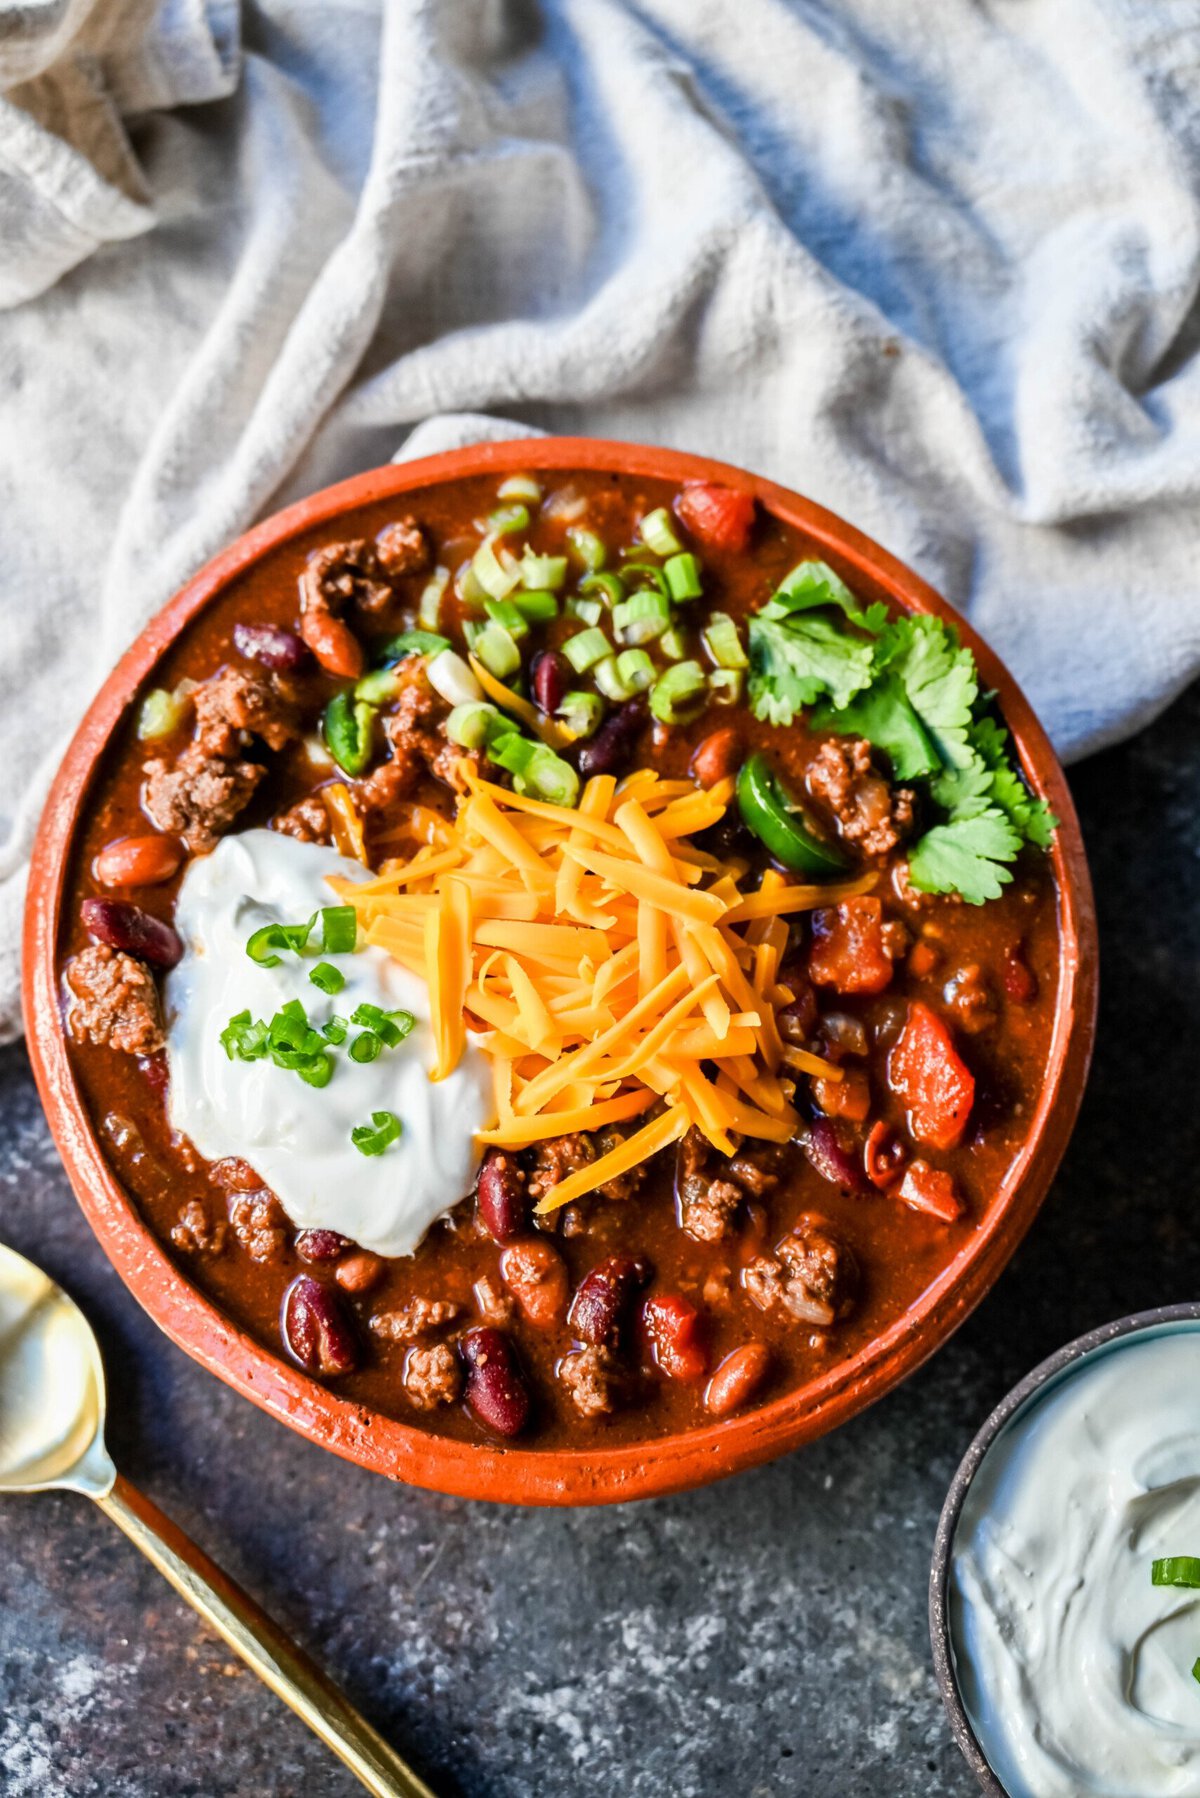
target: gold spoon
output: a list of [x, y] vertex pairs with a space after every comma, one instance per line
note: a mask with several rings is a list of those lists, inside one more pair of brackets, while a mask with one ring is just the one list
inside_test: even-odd
[[104, 1444], [105, 1382], [98, 1342], [80, 1309], [48, 1276], [28, 1260], [0, 1244], [0, 1494], [66, 1489], [92, 1497], [188, 1602], [378, 1798], [434, 1798], [433, 1792], [256, 1604], [116, 1469]]

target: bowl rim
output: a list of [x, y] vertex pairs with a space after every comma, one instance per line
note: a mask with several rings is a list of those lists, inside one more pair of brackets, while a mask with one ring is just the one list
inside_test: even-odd
[[1186, 1301], [1130, 1314], [1082, 1333], [1039, 1363], [1016, 1384], [997, 1405], [974, 1436], [953, 1477], [938, 1520], [931, 1563], [928, 1610], [932, 1655], [935, 1675], [954, 1738], [987, 1798], [1010, 1798], [1010, 1794], [992, 1768], [970, 1720], [958, 1686], [949, 1613], [950, 1571], [955, 1537], [963, 1506], [980, 1465], [1006, 1425], [1061, 1375], [1124, 1338], [1178, 1324], [1200, 1321], [1200, 1301]]
[[[46, 802], [32, 852], [23, 949], [23, 992], [30, 1058], [48, 1120], [79, 1202], [120, 1277], [168, 1336], [201, 1364], [277, 1418], [350, 1460], [411, 1484], [457, 1496], [533, 1504], [591, 1504], [662, 1495], [694, 1487], [782, 1454], [852, 1416], [913, 1371], [957, 1328], [994, 1282], [1036, 1215], [1070, 1137], [1086, 1080], [1095, 1032], [1098, 978], [1095, 906], [1080, 829], [1065, 776], [1043, 729], [1016, 682], [966, 620], [910, 569], [845, 520], [786, 488], [723, 462], [673, 449], [578, 437], [546, 437], [480, 444], [362, 472], [266, 518], [208, 561], [149, 622], [103, 684], [72, 739]], [[956, 625], [1000, 703], [1028, 781], [1061, 820], [1051, 856], [1059, 895], [1060, 973], [1047, 1073], [1028, 1135], [983, 1223], [911, 1309], [847, 1361], [749, 1413], [617, 1448], [542, 1450], [468, 1443], [427, 1433], [342, 1398], [269, 1351], [222, 1314], [174, 1265], [106, 1164], [72, 1077], [60, 1016], [56, 953], [64, 885], [76, 825], [104, 750], [136, 690], [193, 615], [251, 565], [290, 540], [365, 505], [478, 474], [575, 470], [674, 480], [710, 480], [738, 489], [800, 532], [849, 579], [879, 589], [904, 611], [934, 614]]]

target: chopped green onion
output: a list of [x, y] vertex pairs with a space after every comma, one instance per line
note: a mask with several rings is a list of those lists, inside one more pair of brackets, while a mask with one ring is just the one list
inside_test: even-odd
[[321, 1033], [329, 1043], [338, 1047], [344, 1043], [348, 1032], [347, 1020], [335, 1013], [324, 1025], [320, 1026]]
[[1154, 1586], [1200, 1588], [1200, 1558], [1189, 1556], [1173, 1556], [1153, 1560], [1150, 1579]]
[[[482, 689], [468, 663], [454, 649], [446, 649], [430, 660], [425, 669], [426, 676], [434, 690], [451, 706], [482, 700]], [[476, 630], [484, 627], [469, 626], [468, 629]]]
[[724, 612], [713, 612], [701, 634], [702, 643], [714, 663], [719, 667], [729, 669], [745, 669], [749, 664], [734, 619]]
[[325, 1040], [322, 1034], [310, 1025], [302, 1005], [294, 1000], [286, 1003], [275, 1015], [268, 1028], [267, 1045], [272, 1060], [280, 1067], [291, 1071], [304, 1072], [318, 1058], [325, 1058]]
[[524, 770], [514, 777], [514, 785], [518, 793], [535, 797], [547, 803], [572, 808], [576, 803], [579, 791], [579, 777], [575, 769], [545, 744], [532, 744], [533, 752]]
[[623, 680], [619, 671], [619, 657], [610, 654], [592, 668], [591, 673], [599, 692], [609, 699], [619, 703], [633, 697], [633, 689]]
[[484, 595], [493, 599], [505, 599], [521, 579], [519, 565], [509, 551], [502, 549], [498, 556], [493, 540], [489, 537], [483, 540], [472, 559], [471, 569]]
[[496, 707], [485, 702], [470, 702], [455, 707], [446, 719], [445, 728], [448, 738], [460, 747], [470, 750], [482, 749], [486, 745], [497, 720], [502, 716]]
[[683, 548], [673, 529], [669, 512], [664, 508], [657, 508], [641, 519], [639, 526], [639, 533], [644, 543], [659, 556], [670, 556], [681, 552]]
[[477, 576], [472, 562], [467, 562], [461, 566], [455, 578], [455, 592], [464, 605], [480, 611], [487, 595]]
[[617, 673], [622, 684], [631, 694], [647, 690], [652, 684], [656, 675], [656, 669], [650, 656], [644, 649], [633, 648], [622, 651], [617, 658]]
[[467, 620], [463, 624], [463, 631], [468, 650], [473, 654], [479, 637], [485, 627], [483, 623]]
[[379, 654], [379, 659], [385, 661], [397, 661], [411, 654], [419, 654], [431, 656], [451, 647], [450, 639], [429, 629], [409, 629], [394, 636], [385, 644]]
[[372, 1113], [370, 1125], [363, 1124], [353, 1127], [351, 1134], [351, 1142], [365, 1156], [379, 1156], [402, 1135], [402, 1126], [398, 1117], [390, 1111], [380, 1110]]
[[320, 961], [309, 973], [310, 982], [329, 995], [333, 995], [341, 991], [345, 984], [345, 975], [330, 962]]
[[573, 596], [567, 601], [566, 610], [568, 616], [574, 617], [589, 625], [597, 625], [604, 614], [605, 608], [600, 601], [577, 596]]
[[190, 689], [182, 693], [178, 687], [173, 692], [161, 688], [151, 689], [144, 697], [139, 712], [137, 733], [140, 740], [155, 740], [172, 734], [183, 723], [190, 697]]
[[332, 1076], [334, 1068], [333, 1057], [323, 1052], [313, 1056], [295, 1068], [301, 1079], [314, 1088], [322, 1088], [328, 1084]]
[[1200, 1657], [1193, 1663], [1192, 1672], [1193, 1678], [1200, 1683]]
[[682, 661], [663, 673], [650, 689], [649, 702], [651, 713], [661, 721], [670, 724], [682, 723], [702, 709], [706, 686], [704, 671], [697, 661]]
[[547, 589], [555, 591], [560, 589], [566, 581], [568, 570], [568, 557], [540, 556], [526, 548], [519, 564], [521, 585], [530, 590]]
[[709, 691], [714, 704], [723, 705], [735, 705], [741, 700], [744, 671], [738, 669], [718, 668], [708, 675]]
[[663, 572], [672, 599], [678, 602], [684, 602], [701, 596], [702, 592], [698, 559], [688, 551], [669, 557], [664, 565]]
[[322, 949], [327, 954], [354, 952], [357, 940], [357, 915], [353, 906], [349, 905], [323, 907], [320, 913], [322, 932]]
[[566, 533], [568, 545], [577, 558], [589, 572], [596, 572], [603, 568], [606, 557], [606, 548], [601, 539], [593, 532], [581, 526], [570, 526]]
[[488, 598], [485, 602], [485, 611], [490, 619], [504, 628], [516, 642], [528, 635], [528, 623], [523, 613], [511, 599], [495, 600]]
[[671, 612], [669, 601], [660, 593], [647, 589], [635, 593], [626, 601], [615, 607], [613, 614], [613, 626], [622, 642], [637, 646], [660, 637], [670, 626]]
[[542, 493], [540, 485], [531, 475], [518, 474], [507, 478], [497, 489], [497, 497], [503, 501], [520, 501], [530, 505], [540, 504]]
[[687, 656], [688, 647], [684, 633], [673, 623], [670, 628], [662, 634], [658, 641], [658, 647], [670, 660], [679, 661]]
[[234, 1016], [220, 1034], [219, 1040], [230, 1060], [252, 1061], [264, 1057], [267, 1052], [267, 1026], [260, 1020], [254, 1020], [248, 1009]]
[[601, 722], [605, 709], [603, 701], [598, 694], [585, 691], [570, 691], [565, 696], [555, 715], [575, 740], [591, 735]]
[[326, 707], [322, 720], [322, 734], [332, 756], [345, 773], [355, 776], [363, 772], [371, 758], [375, 711], [368, 703], [353, 700], [350, 692], [343, 690], [335, 694]]
[[450, 579], [450, 571], [445, 567], [439, 565], [422, 591], [418, 606], [418, 624], [426, 630], [435, 631], [440, 621], [440, 611], [441, 603]]
[[562, 651], [577, 673], [582, 673], [611, 654], [611, 647], [602, 630], [593, 627], [584, 630], [562, 644]]
[[528, 530], [532, 519], [528, 509], [523, 503], [515, 503], [500, 507], [488, 515], [487, 522], [489, 533], [498, 537]]
[[365, 1031], [354, 1040], [349, 1049], [350, 1058], [357, 1064], [367, 1064], [373, 1062], [382, 1051], [383, 1045], [378, 1035], [371, 1031]]
[[540, 623], [547, 622], [558, 616], [559, 608], [557, 596], [549, 590], [538, 590], [526, 591], [518, 589], [512, 595], [509, 603], [515, 607], [523, 618], [531, 623]]
[[631, 584], [630, 576], [638, 576], [642, 585], [653, 585], [664, 597], [669, 599], [670, 594], [662, 568], [656, 565], [641, 561], [630, 561], [621, 569], [621, 576], [627, 587]]
[[585, 576], [579, 583], [579, 591], [585, 595], [595, 592], [602, 594], [605, 604], [611, 607], [619, 605], [626, 596], [625, 584], [619, 575], [611, 572], [593, 572]]
[[489, 739], [488, 746], [489, 759], [517, 778], [524, 774], [531, 762], [537, 745], [523, 736], [514, 728], [508, 728]]
[[246, 943], [246, 952], [252, 961], [266, 969], [280, 965], [281, 952], [302, 953], [316, 921], [317, 913], [304, 924], [289, 925], [276, 922], [261, 927], [252, 934]]
[[349, 1019], [352, 1024], [374, 1032], [387, 1047], [394, 1048], [411, 1033], [416, 1021], [412, 1013], [403, 1009], [387, 1011], [373, 1004], [365, 1002], [357, 1006]]
[[478, 632], [473, 647], [475, 654], [492, 675], [503, 682], [521, 669], [520, 651], [512, 635], [504, 626], [492, 620]]

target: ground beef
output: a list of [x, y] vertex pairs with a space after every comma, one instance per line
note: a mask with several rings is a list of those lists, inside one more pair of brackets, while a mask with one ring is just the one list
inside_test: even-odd
[[456, 1303], [417, 1297], [401, 1309], [377, 1313], [371, 1317], [369, 1327], [372, 1333], [385, 1341], [410, 1343], [455, 1321], [461, 1315], [462, 1307]]
[[728, 1173], [731, 1179], [748, 1194], [754, 1197], [761, 1197], [775, 1188], [779, 1181], [779, 1172], [767, 1163], [776, 1159], [770, 1150], [760, 1150], [737, 1155], [728, 1163]]
[[604, 1347], [590, 1346], [566, 1355], [557, 1367], [558, 1376], [580, 1415], [586, 1419], [613, 1412], [621, 1380], [620, 1370], [610, 1351]]
[[157, 1054], [165, 1044], [158, 993], [152, 975], [142, 962], [103, 943], [88, 945], [67, 964], [66, 981], [72, 997], [68, 1020], [74, 1039], [140, 1056]]
[[147, 815], [161, 831], [182, 837], [192, 854], [210, 851], [219, 836], [247, 805], [267, 770], [254, 762], [213, 758], [194, 742], [173, 766], [158, 758], [145, 764], [142, 802]]
[[224, 1248], [228, 1232], [228, 1225], [225, 1219], [211, 1220], [204, 1204], [198, 1200], [191, 1200], [180, 1209], [177, 1221], [170, 1233], [170, 1240], [176, 1248], [186, 1253], [220, 1254]]
[[384, 527], [375, 539], [375, 557], [380, 568], [389, 578], [397, 578], [420, 572], [428, 566], [430, 559], [429, 546], [422, 528], [414, 518], [407, 516]]
[[681, 1140], [677, 1154], [676, 1181], [680, 1204], [682, 1229], [697, 1241], [716, 1242], [731, 1232], [735, 1215], [744, 1195], [742, 1188], [724, 1176], [714, 1176], [710, 1166], [713, 1149], [701, 1132], [693, 1126]]
[[459, 794], [464, 794], [469, 790], [461, 771], [461, 764], [466, 762], [479, 778], [494, 779], [497, 772], [480, 749], [469, 750], [447, 740], [441, 742], [429, 764], [429, 769], [435, 778]]
[[318, 794], [310, 794], [273, 819], [272, 824], [276, 831], [307, 843], [328, 844], [332, 835], [328, 810]]
[[237, 758], [250, 738], [258, 737], [275, 751], [283, 748], [297, 735], [296, 713], [271, 679], [229, 667], [196, 688], [193, 697], [196, 719], [196, 743], [206, 756], [225, 760]]
[[534, 1151], [532, 1167], [529, 1174], [528, 1191], [532, 1200], [539, 1201], [568, 1175], [589, 1164], [595, 1159], [595, 1151], [591, 1140], [581, 1133], [572, 1133], [541, 1142]]
[[287, 1248], [289, 1229], [286, 1214], [273, 1192], [261, 1186], [257, 1191], [235, 1191], [230, 1200], [229, 1217], [234, 1233], [245, 1252], [256, 1262], [267, 1263], [281, 1260]]
[[474, 1285], [473, 1292], [477, 1311], [482, 1321], [492, 1327], [501, 1328], [511, 1322], [514, 1314], [514, 1301], [502, 1291], [498, 1283], [490, 1276], [483, 1276]]
[[330, 544], [313, 552], [300, 578], [300, 604], [302, 613], [319, 612], [338, 614], [350, 603], [369, 613], [380, 611], [392, 597], [392, 589], [381, 574], [373, 548], [362, 539]]
[[427, 1347], [413, 1347], [406, 1357], [403, 1378], [405, 1393], [414, 1408], [424, 1411], [455, 1402], [461, 1392], [463, 1380], [462, 1371], [454, 1351], [447, 1343], [438, 1343]]
[[780, 1310], [799, 1321], [827, 1328], [852, 1309], [858, 1285], [858, 1266], [852, 1253], [820, 1218], [806, 1215], [799, 1218], [791, 1233], [776, 1247], [775, 1258], [757, 1256], [742, 1272], [742, 1285], [751, 1299], [762, 1311]]
[[837, 821], [843, 838], [873, 856], [885, 856], [912, 831], [914, 792], [904, 787], [893, 789], [873, 765], [870, 744], [864, 739], [836, 738], [825, 741], [809, 765], [806, 778], [810, 793], [829, 807]]

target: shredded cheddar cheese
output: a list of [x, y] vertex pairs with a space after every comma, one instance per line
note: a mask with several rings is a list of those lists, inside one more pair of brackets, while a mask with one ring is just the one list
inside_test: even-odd
[[[413, 805], [396, 817], [386, 841], [416, 844], [411, 856], [393, 856], [368, 882], [333, 882], [358, 913], [366, 938], [422, 977], [429, 986], [435, 1081], [447, 1077], [463, 1054], [467, 1028], [493, 1062], [497, 1123], [480, 1141], [514, 1150], [569, 1132], [636, 1124], [604, 1153], [554, 1186], [537, 1209], [548, 1212], [614, 1179], [695, 1127], [726, 1155], [742, 1136], [786, 1142], [799, 1122], [792, 1103], [797, 1073], [837, 1081], [840, 1067], [781, 1041], [775, 1013], [794, 996], [780, 977], [792, 914], [868, 890], [874, 876], [835, 885], [799, 885], [769, 870], [756, 891], [741, 892], [746, 867], [694, 849], [688, 838], [720, 821], [734, 794], [731, 781], [706, 790], [641, 769], [619, 785], [607, 775], [589, 780], [575, 809], [516, 795], [481, 778], [463, 762], [464, 793], [453, 821]], [[364, 861], [361, 830], [345, 788], [325, 789], [340, 846]]]

